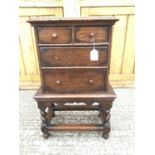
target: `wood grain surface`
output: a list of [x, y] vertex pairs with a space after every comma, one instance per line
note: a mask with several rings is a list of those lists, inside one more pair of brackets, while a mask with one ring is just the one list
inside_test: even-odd
[[70, 27], [39, 27], [37, 28], [38, 32], [38, 37], [39, 43], [46, 44], [50, 44], [48, 43], [55, 44], [60, 44], [71, 43], [72, 41], [72, 28]]
[[59, 48], [53, 47], [54, 48], [48, 47], [44, 47], [40, 48], [41, 58], [41, 62], [42, 66], [46, 67], [57, 66], [106, 66], [107, 64], [107, 59], [108, 51], [107, 53], [108, 47], [106, 46], [101, 46], [103, 47], [99, 47], [95, 48], [99, 51], [99, 59], [98, 61], [94, 61], [90, 60], [90, 52], [92, 49], [92, 47], [57, 47]]
[[89, 92], [98, 91], [102, 91], [104, 90], [105, 82], [105, 70], [107, 69], [58, 69], [53, 69], [47, 70], [45, 69], [41, 72], [43, 72], [44, 86], [46, 92], [55, 92], [59, 93], [76, 92]]
[[98, 43], [108, 42], [108, 26], [93, 26], [91, 27], [88, 26], [84, 27], [75, 27], [75, 35], [74, 33], [75, 38], [75, 42], [79, 43], [83, 42], [84, 43], [91, 43], [92, 39], [95, 39], [95, 42]]

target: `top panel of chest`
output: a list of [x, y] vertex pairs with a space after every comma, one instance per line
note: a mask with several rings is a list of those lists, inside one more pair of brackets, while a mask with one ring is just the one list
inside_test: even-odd
[[117, 19], [113, 17], [106, 17], [102, 18], [61, 18], [45, 19], [41, 19], [29, 20], [28, 22], [32, 24], [36, 29], [37, 34], [38, 38], [38, 43], [42, 45], [44, 44], [46, 45], [51, 44], [55, 45], [60, 44], [78, 44], [76, 45], [85, 44], [91, 44], [94, 38], [95, 38], [95, 43], [100, 44], [104, 43], [108, 43], [110, 38], [109, 35], [110, 30], [112, 25], [117, 21]]
[[55, 25], [60, 26], [72, 26], [83, 25], [87, 26], [92, 25], [112, 25], [117, 21], [119, 20], [113, 16], [106, 16], [102, 17], [88, 17], [66, 18], [35, 18], [27, 21], [30, 23], [34, 26], [57, 26]]

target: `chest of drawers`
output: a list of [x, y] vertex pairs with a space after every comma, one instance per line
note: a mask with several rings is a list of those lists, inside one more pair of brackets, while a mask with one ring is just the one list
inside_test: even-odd
[[[115, 95], [109, 83], [108, 78], [110, 66], [111, 43], [112, 31], [112, 27], [117, 20], [116, 18], [112, 17], [105, 17], [101, 18], [61, 18], [46, 20], [48, 19], [37, 19], [28, 21], [34, 28], [36, 39], [36, 45], [40, 71], [41, 81], [41, 86], [34, 98], [35, 98], [41, 111], [42, 121], [42, 125], [41, 129], [45, 138], [49, 136], [49, 131], [54, 130], [91, 130], [95, 129], [104, 131], [104, 137], [108, 137], [107, 136], [110, 130], [110, 126], [106, 127], [106, 118], [109, 114], [108, 110], [111, 108]], [[78, 125], [66, 125], [65, 127], [60, 125], [51, 125], [51, 119], [56, 114], [53, 112], [57, 110], [99, 110], [100, 116], [103, 123], [100, 125], [86, 125], [82, 127]], [[77, 106], [68, 106], [64, 105], [68, 102], [77, 102]], [[84, 102], [85, 106], [78, 105], [78, 102]], [[93, 106], [93, 104], [96, 100], [98, 102], [98, 106]]]

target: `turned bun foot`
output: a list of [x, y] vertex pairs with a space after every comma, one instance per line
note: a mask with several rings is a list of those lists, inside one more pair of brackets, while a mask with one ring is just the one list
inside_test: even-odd
[[104, 139], [108, 139], [109, 137], [109, 133], [107, 133], [105, 134], [104, 132], [103, 137]]
[[43, 137], [46, 139], [51, 135], [48, 133], [43, 133]]

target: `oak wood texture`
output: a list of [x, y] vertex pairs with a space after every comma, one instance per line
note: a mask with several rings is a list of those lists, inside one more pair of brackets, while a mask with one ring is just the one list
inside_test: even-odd
[[69, 102], [73, 101], [72, 102], [76, 100], [77, 101], [81, 102], [82, 100], [87, 101], [91, 100], [95, 102], [96, 101], [104, 99], [105, 100], [111, 99], [115, 99], [116, 97], [116, 95], [113, 89], [109, 83], [108, 88], [108, 90], [107, 91], [103, 93], [104, 92], [97, 93], [93, 92], [95, 93], [73, 93], [75, 94], [68, 93], [64, 94], [60, 93], [55, 94], [51, 93], [44, 93], [42, 87], [40, 87], [37, 91], [34, 96], [34, 99], [38, 101], [38, 102], [43, 101], [47, 101], [46, 103], [42, 103], [44, 104], [48, 103], [50, 101], [54, 101], [52, 102], [59, 101], [63, 101], [65, 98], [65, 101]]
[[45, 67], [60, 66], [105, 66], [107, 65], [108, 53], [108, 47], [106, 46], [102, 46], [96, 48], [99, 52], [99, 60], [97, 61], [91, 61], [90, 58], [90, 52], [92, 49], [92, 47], [55, 47], [42, 47], [40, 48], [41, 62], [41, 66]]
[[[112, 16], [107, 16], [101, 17], [97, 16], [99, 17], [73, 17], [74, 18], [69, 17], [61, 18], [62, 17], [58, 18], [47, 18], [49, 19], [44, 18], [40, 18], [32, 19], [28, 20], [29, 23], [32, 23], [30, 24], [34, 26], [36, 25], [40, 26], [44, 26], [48, 24], [50, 26], [52, 26], [56, 24], [59, 26], [60, 25], [70, 24], [68, 25], [72, 26], [81, 26], [81, 24], [87, 26], [93, 25], [91, 26], [99, 25], [103, 25], [103, 21], [104, 21], [104, 25], [109, 25], [113, 24], [112, 25], [117, 21], [119, 20], [116, 17]], [[92, 24], [92, 20], [94, 21]]]
[[74, 30], [75, 42], [78, 43], [92, 43], [92, 39], [94, 38], [95, 43], [99, 43], [108, 42], [108, 26], [100, 26], [102, 27], [96, 26], [97, 27], [93, 26], [89, 26], [91, 27], [85, 26], [87, 27], [82, 27], [78, 26], [80, 27], [75, 27]]
[[71, 43], [72, 41], [72, 28], [70, 27], [39, 27], [37, 28], [38, 36], [38, 40], [40, 44], [60, 44]]
[[47, 128], [49, 129], [47, 130], [52, 131], [97, 131], [95, 130], [99, 131], [103, 131], [104, 129], [104, 127], [100, 124], [68, 124], [70, 125], [66, 124], [61, 125], [53, 124]]
[[106, 72], [105, 69], [101, 69], [95, 68], [97, 69], [54, 69], [48, 70], [44, 69], [43, 71], [43, 75], [45, 90], [45, 92], [50, 92], [55, 93], [55, 92], [59, 93], [72, 92], [89, 92], [100, 91], [104, 91], [105, 89], [105, 76]]
[[[44, 37], [45, 35], [45, 40], [48, 38], [50, 38], [46, 36], [50, 34], [46, 33], [50, 30], [50, 31], [53, 30], [53, 27], [57, 27], [59, 30], [59, 36], [60, 35], [65, 38], [69, 38], [65, 36], [60, 34], [60, 31], [63, 35], [64, 29], [64, 26], [67, 30], [67, 27], [72, 27], [72, 31], [73, 31], [78, 27], [80, 27], [81, 28], [77, 30], [80, 32], [82, 27], [82, 33], [86, 32], [86, 36], [89, 36], [90, 38], [90, 32], [91, 34], [91, 40], [95, 41], [96, 38], [94, 37], [100, 38], [104, 38], [105, 35], [106, 37], [107, 39], [108, 37], [108, 47], [107, 45], [108, 51], [107, 66], [108, 66], [109, 66], [110, 61], [110, 57], [111, 39], [111, 29], [112, 25], [118, 20], [114, 17], [107, 17], [101, 18], [99, 17], [95, 18], [71, 18], [73, 19], [67, 18], [52, 18], [51, 20], [41, 19], [29, 20], [28, 22], [32, 24], [35, 28], [36, 38], [37, 36], [36, 40], [40, 40], [37, 38], [39, 37], [38, 34], [39, 33], [41, 29]], [[43, 85], [44, 92], [46, 92], [46, 88], [48, 88], [48, 87], [44, 85], [47, 83], [47, 78], [45, 83], [44, 81], [45, 76], [43, 76], [43, 71], [41, 68], [41, 58], [40, 53], [38, 48], [38, 55], [40, 67], [41, 81], [42, 87]], [[69, 47], [68, 46], [72, 47], [72, 50], [75, 50], [74, 40], [70, 46], [70, 43], [62, 44], [63, 45], [59, 44], [59, 46], [60, 48], [65, 46]], [[109, 74], [105, 74], [105, 77], [103, 77], [105, 85], [104, 86], [105, 91], [107, 88], [108, 79], [108, 75]], [[93, 49], [95, 45], [95, 48], [98, 48], [99, 45], [95, 42], [91, 42], [89, 46]], [[37, 47], [41, 49], [42, 45], [41, 44], [37, 44]], [[75, 47], [83, 47], [83, 46], [84, 43]], [[73, 41], [75, 36], [73, 34], [75, 33], [72, 33], [72, 39]], [[95, 30], [95, 26], [97, 29], [99, 26], [99, 31]], [[69, 57], [73, 58], [72, 54], [69, 54]], [[51, 43], [50, 46], [51, 47], [53, 47], [57, 44], [52, 45]], [[107, 73], [109, 72], [109, 67], [108, 67], [107, 68]], [[49, 80], [51, 79], [49, 77], [48, 79], [48, 83], [50, 84]], [[62, 27], [62, 31], [58, 28], [60, 28], [60, 26]], [[84, 58], [82, 54], [80, 59]], [[108, 31], [108, 36], [106, 35], [107, 31]], [[47, 47], [45, 45], [44, 43], [43, 47]], [[51, 90], [52, 93], [52, 89], [47, 89], [49, 90], [47, 91]], [[45, 27], [47, 27], [47, 31], [45, 29]], [[51, 32], [55, 34], [57, 33], [55, 32]], [[43, 29], [41, 28], [40, 30], [40, 27], [43, 27]], [[101, 44], [105, 45], [103, 43], [103, 42]], [[56, 80], [59, 81], [59, 79]], [[90, 88], [89, 92], [91, 90]], [[102, 35], [103, 37], [100, 36]], [[84, 47], [83, 50], [84, 52]], [[104, 64], [104, 59], [103, 62]], [[39, 30], [38, 28], [39, 26]]]
[[[41, 19], [29, 20], [28, 22], [34, 26], [36, 40], [37, 40], [36, 44], [38, 56], [41, 81], [41, 87], [35, 95], [34, 97], [38, 103], [38, 107], [40, 110], [42, 123], [41, 128], [44, 138], [48, 138], [49, 134], [49, 131], [61, 130], [99, 130], [103, 131], [103, 137], [108, 139], [110, 130], [110, 110], [112, 106], [112, 103], [116, 96], [112, 88], [109, 83], [109, 74], [111, 53], [111, 49], [112, 27], [117, 20], [115, 17], [110, 17], [100, 18], [95, 17], [91, 18], [63, 18], [47, 20]], [[81, 124], [77, 125], [57, 125], [51, 124], [51, 120], [55, 115], [55, 111], [68, 110], [77, 110], [98, 110], [102, 124], [92, 125]], [[90, 54], [93, 49], [98, 50], [99, 56], [99, 60], [91, 60]], [[74, 106], [65, 104], [68, 102], [84, 102], [84, 106], [78, 105]], [[94, 102], [98, 102], [98, 104], [94, 106]]]

